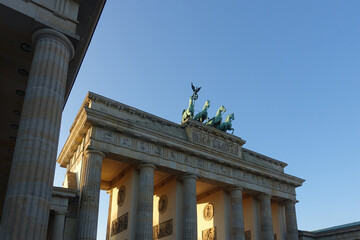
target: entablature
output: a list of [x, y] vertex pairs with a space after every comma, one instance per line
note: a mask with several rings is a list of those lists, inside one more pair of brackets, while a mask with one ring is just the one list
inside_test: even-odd
[[242, 147], [245, 141], [239, 137], [213, 129], [200, 123], [190, 120], [180, 125], [168, 121], [142, 111], [92, 93], [89, 93], [71, 129], [71, 133], [58, 159], [61, 166], [66, 167], [71, 161], [76, 161], [75, 153], [79, 151], [80, 145], [100, 150], [109, 155], [117, 155], [129, 159], [133, 159], [133, 164], [142, 161], [181, 172], [194, 174], [205, 179], [211, 179], [231, 185], [237, 185], [244, 188], [266, 193], [286, 199], [295, 199], [295, 188], [302, 185], [304, 180], [284, 173], [285, 163], [262, 155]]

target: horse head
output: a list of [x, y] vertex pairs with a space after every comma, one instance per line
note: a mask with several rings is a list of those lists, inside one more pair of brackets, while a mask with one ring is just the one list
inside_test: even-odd
[[235, 120], [234, 113], [229, 114], [226, 118], [226, 122], [233, 120]]
[[206, 109], [210, 107], [210, 100], [207, 100], [204, 105], [204, 108], [202, 109]]
[[224, 112], [226, 112], [226, 108], [222, 105], [221, 106], [218, 110], [218, 111], [220, 114]]

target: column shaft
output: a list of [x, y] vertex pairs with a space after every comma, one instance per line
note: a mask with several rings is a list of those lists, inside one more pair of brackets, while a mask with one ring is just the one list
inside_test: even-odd
[[295, 205], [295, 201], [287, 201], [285, 204], [285, 210], [286, 222], [287, 236], [287, 240], [299, 240], [298, 230], [296, 216]]
[[51, 29], [41, 29], [34, 33], [33, 37], [35, 49], [24, 101], [17, 138], [5, 200], [0, 233], [0, 239], [34, 239], [41, 240], [46, 238], [47, 229], [55, 168], [61, 117], [64, 104], [65, 90], [69, 61], [73, 57], [74, 49], [71, 43], [63, 34]]
[[272, 240], [274, 239], [273, 228], [272, 220], [271, 207], [271, 196], [269, 195], [265, 195], [265, 194], [260, 196], [260, 215], [261, 235], [261, 239], [264, 240]]
[[231, 190], [231, 239], [234, 240], [245, 240], [244, 225], [243, 205], [242, 196], [242, 189], [240, 188], [235, 188]]
[[197, 238], [197, 210], [196, 187], [196, 183], [197, 177], [194, 175], [186, 175], [182, 177], [183, 181], [183, 191], [184, 195], [183, 200], [183, 239], [186, 240], [196, 240]]
[[139, 167], [139, 183], [137, 209], [137, 216], [136, 220], [137, 225], [136, 232], [136, 240], [152, 240], [153, 234], [152, 235], [153, 221], [153, 202], [154, 180], [154, 174], [155, 166], [151, 164], [141, 164]]
[[65, 217], [66, 213], [59, 212], [55, 212], [54, 221], [54, 223], [52, 235], [52, 240], [63, 240], [64, 231], [65, 223]]
[[86, 150], [86, 157], [83, 163], [82, 170], [82, 177], [81, 175], [82, 182], [80, 188], [80, 199], [79, 212], [77, 226], [77, 240], [96, 240], [97, 234], [98, 213], [99, 207], [99, 201], [101, 178], [102, 158], [103, 160], [104, 155], [102, 152], [95, 150]]

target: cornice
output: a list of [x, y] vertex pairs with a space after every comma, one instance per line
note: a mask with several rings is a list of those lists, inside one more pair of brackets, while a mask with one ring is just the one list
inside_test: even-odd
[[60, 153], [57, 160], [61, 167], [66, 167], [70, 158], [72, 157], [78, 146], [82, 141], [87, 131], [90, 127], [90, 126], [87, 122], [87, 118], [85, 108], [81, 108], [76, 118], [76, 119], [71, 128], [70, 133], [65, 143], [65, 144]]
[[278, 165], [282, 167], [284, 167], [288, 166], [288, 164], [278, 160], [272, 158], [259, 153], [253, 151], [245, 148], [242, 148], [244, 152], [248, 153], [249, 155], [254, 156], [265, 161], [269, 162], [273, 164]]
[[147, 119], [151, 121], [160, 123], [161, 124], [166, 126], [170, 126], [176, 128], [180, 128], [182, 127], [178, 124], [162, 118], [152, 114], [143, 111], [125, 104], [116, 101], [91, 92], [88, 92], [87, 98], [89, 103], [89, 101], [91, 101], [95, 103], [103, 103], [105, 107], [111, 108], [118, 111], [120, 110], [123, 111], [130, 113], [132, 115], [136, 115], [143, 119]]

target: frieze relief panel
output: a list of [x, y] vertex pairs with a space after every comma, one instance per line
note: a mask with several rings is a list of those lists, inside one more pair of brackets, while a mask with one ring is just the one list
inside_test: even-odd
[[163, 147], [155, 145], [154, 144], [153, 150], [153, 154], [157, 155], [158, 156], [163, 156], [164, 149], [163, 148]]
[[215, 149], [232, 155], [237, 156], [239, 155], [239, 149], [237, 144], [222, 140], [210, 135], [194, 130], [193, 129], [191, 137], [192, 141], [202, 145], [204, 145]]
[[[199, 168], [208, 172], [231, 177], [243, 181], [286, 193], [295, 194], [295, 188], [275, 180], [249, 172], [247, 172], [243, 169], [239, 169], [216, 162], [188, 154], [182, 151], [178, 151], [169, 147], [165, 147], [155, 143], [145, 141], [134, 137], [126, 136], [126, 135], [97, 128], [96, 135], [100, 137], [101, 141], [110, 143], [118, 146], [127, 148], [153, 155], [171, 161], [186, 165], [195, 168]], [[211, 143], [211, 139], [204, 137], [199, 137], [200, 141], [207, 143]], [[235, 150], [229, 150], [230, 148], [225, 148], [235, 154]], [[232, 149], [237, 149], [237, 146]]]
[[173, 219], [171, 219], [169, 220], [164, 222], [157, 225], [153, 226], [153, 240], [160, 239], [164, 237], [169, 236], [173, 234]]
[[245, 233], [245, 240], [251, 240], [251, 231], [250, 230], [246, 230]]
[[216, 237], [216, 228], [214, 227], [212, 228], [210, 228], [202, 231], [202, 240], [214, 240], [218, 239]]
[[116, 219], [112, 221], [111, 232], [111, 236], [113, 236], [121, 232], [126, 230], [128, 227], [128, 213], [125, 213], [125, 214]]
[[142, 151], [140, 152], [150, 153], [150, 144], [146, 142], [139, 140], [137, 142], [137, 150]]

